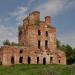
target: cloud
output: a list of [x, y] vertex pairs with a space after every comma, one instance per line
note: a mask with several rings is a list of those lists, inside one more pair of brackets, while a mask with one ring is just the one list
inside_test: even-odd
[[18, 7], [15, 11], [10, 12], [9, 15], [11, 15], [11, 16], [16, 18], [17, 23], [23, 23], [21, 21], [26, 17], [28, 8], [24, 6], [22, 6]]
[[44, 16], [48, 15], [55, 16], [61, 13], [63, 13], [61, 12], [67, 9], [67, 8], [74, 7], [75, 3], [75, 1], [73, 0], [69, 1], [71, 0], [48, 0], [47, 2], [37, 6], [37, 7], [34, 8], [34, 10], [42, 11], [40, 12], [43, 14], [40, 14]]
[[4, 25], [0, 25], [0, 40], [3, 41], [7, 39], [11, 40], [9, 41], [13, 41], [17, 42], [17, 33], [16, 35], [17, 31], [16, 28], [12, 27], [7, 27]]
[[[71, 7], [74, 7], [75, 3], [75, 1], [73, 0], [72, 1], [68, 0], [46, 0], [48, 1], [44, 3], [40, 3], [42, 4], [35, 6], [36, 7], [32, 8], [32, 11], [35, 11], [36, 10], [41, 12], [41, 16], [45, 17], [47, 15], [55, 16], [61, 13], [62, 11], [67, 9]], [[31, 10], [30, 8], [32, 7], [30, 7], [33, 2], [37, 2], [34, 0], [29, 0], [28, 3], [28, 5], [26, 6], [20, 6], [18, 7], [13, 11], [8, 14], [16, 18], [17, 23], [20, 24], [22, 23], [22, 21], [28, 14]]]
[[62, 0], [49, 0], [49, 1], [36, 7], [34, 10], [37, 10], [41, 12], [43, 16], [44, 15], [49, 15], [53, 16], [57, 14], [61, 11], [62, 11], [64, 4]]
[[69, 35], [66, 34], [58, 37], [58, 40], [60, 40], [62, 44], [68, 44], [72, 46], [73, 47], [75, 47], [75, 35], [74, 37], [75, 33], [73, 34], [67, 34]]
[[[3, 41], [7, 39], [10, 41], [18, 42], [18, 27], [22, 22], [23, 18], [25, 18], [27, 10], [28, 10], [27, 7], [21, 6], [17, 8], [13, 11], [11, 12], [10, 12], [8, 17], [1, 18], [0, 21], [0, 45], [2, 45]], [[13, 20], [13, 18], [15, 21], [15, 23], [11, 23], [14, 22]], [[16, 25], [13, 25], [14, 24]]]
[[20, 7], [18, 7], [14, 12], [10, 13], [12, 16], [17, 16], [21, 15], [21, 14], [26, 12], [27, 10], [27, 8], [22, 6]]
[[[21, 24], [22, 24], [22, 20], [26, 17], [29, 12], [31, 8], [30, 6], [31, 6], [34, 1], [37, 2], [34, 0], [29, 0], [29, 2], [27, 6], [20, 6], [15, 9], [16, 10], [13, 10], [9, 13], [10, 17], [5, 17], [5, 19], [0, 19], [0, 40], [2, 41], [6, 39], [10, 39], [8, 40], [13, 41], [17, 42], [18, 38], [18, 32], [17, 28], [18, 30], [17, 26]], [[75, 6], [75, 0], [48, 0], [47, 2], [43, 3], [42, 3], [39, 5], [35, 6], [32, 10], [37, 10], [41, 12], [41, 16], [43, 16], [43, 17], [47, 15], [55, 16], [61, 13], [65, 10], [67, 9], [68, 10], [69, 9], [70, 11], [70, 8], [74, 8]], [[60, 38], [58, 39], [65, 43], [72, 43], [70, 44], [74, 46], [75, 43], [74, 39], [75, 40], [72, 34], [72, 36], [70, 35], [69, 34], [67, 38], [67, 35], [61, 37], [57, 37]], [[14, 24], [9, 21], [13, 21], [12, 18], [13, 16], [15, 21], [15, 26], [12, 25]], [[6, 23], [9, 23], [11, 25], [7, 27], [6, 27]]]
[[65, 9], [66, 7], [66, 9], [75, 8], [75, 0], [67, 0], [65, 7], [66, 5]]
[[1, 18], [0, 20], [0, 24], [2, 22]]
[[29, 5], [36, 0], [29, 0], [28, 6]]

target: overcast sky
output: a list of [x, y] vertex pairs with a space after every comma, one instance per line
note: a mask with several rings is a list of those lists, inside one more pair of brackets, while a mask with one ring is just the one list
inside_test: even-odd
[[0, 0], [0, 45], [2, 45], [2, 42], [7, 39], [9, 39], [11, 41], [17, 42], [18, 40], [18, 26], [21, 25], [22, 25], [22, 20], [31, 12], [35, 10], [36, 10], [40, 11], [41, 15], [41, 17], [40, 17], [43, 21], [44, 19], [44, 17], [50, 15], [48, 16], [52, 16], [52, 21], [53, 27], [54, 25], [57, 29], [57, 37], [61, 42], [65, 44], [69, 44], [73, 47], [75, 47], [75, 0]]

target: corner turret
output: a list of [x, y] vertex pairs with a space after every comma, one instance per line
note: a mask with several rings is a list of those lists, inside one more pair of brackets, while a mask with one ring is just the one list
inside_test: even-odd
[[45, 21], [47, 25], [51, 25], [51, 16], [46, 16], [45, 19]]

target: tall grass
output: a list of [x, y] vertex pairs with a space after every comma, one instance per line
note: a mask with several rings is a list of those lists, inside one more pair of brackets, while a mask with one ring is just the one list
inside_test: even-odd
[[0, 75], [75, 75], [75, 65], [26, 65], [22, 64], [20, 65], [6, 66], [0, 66]]

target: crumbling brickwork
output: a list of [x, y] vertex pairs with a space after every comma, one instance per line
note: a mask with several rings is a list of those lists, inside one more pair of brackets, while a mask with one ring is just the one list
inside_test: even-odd
[[66, 58], [65, 53], [60, 50], [57, 49], [56, 44], [56, 28], [52, 26], [51, 20], [51, 16], [47, 16], [45, 17], [45, 21], [40, 21], [40, 13], [39, 11], [35, 11], [31, 13], [30, 12], [29, 16], [26, 17], [23, 21], [23, 25], [19, 27], [19, 37], [18, 35], [19, 46], [15, 47], [17, 46], [5, 46], [1, 47], [0, 54], [0, 60], [1, 60], [3, 65], [21, 64], [66, 64]]

